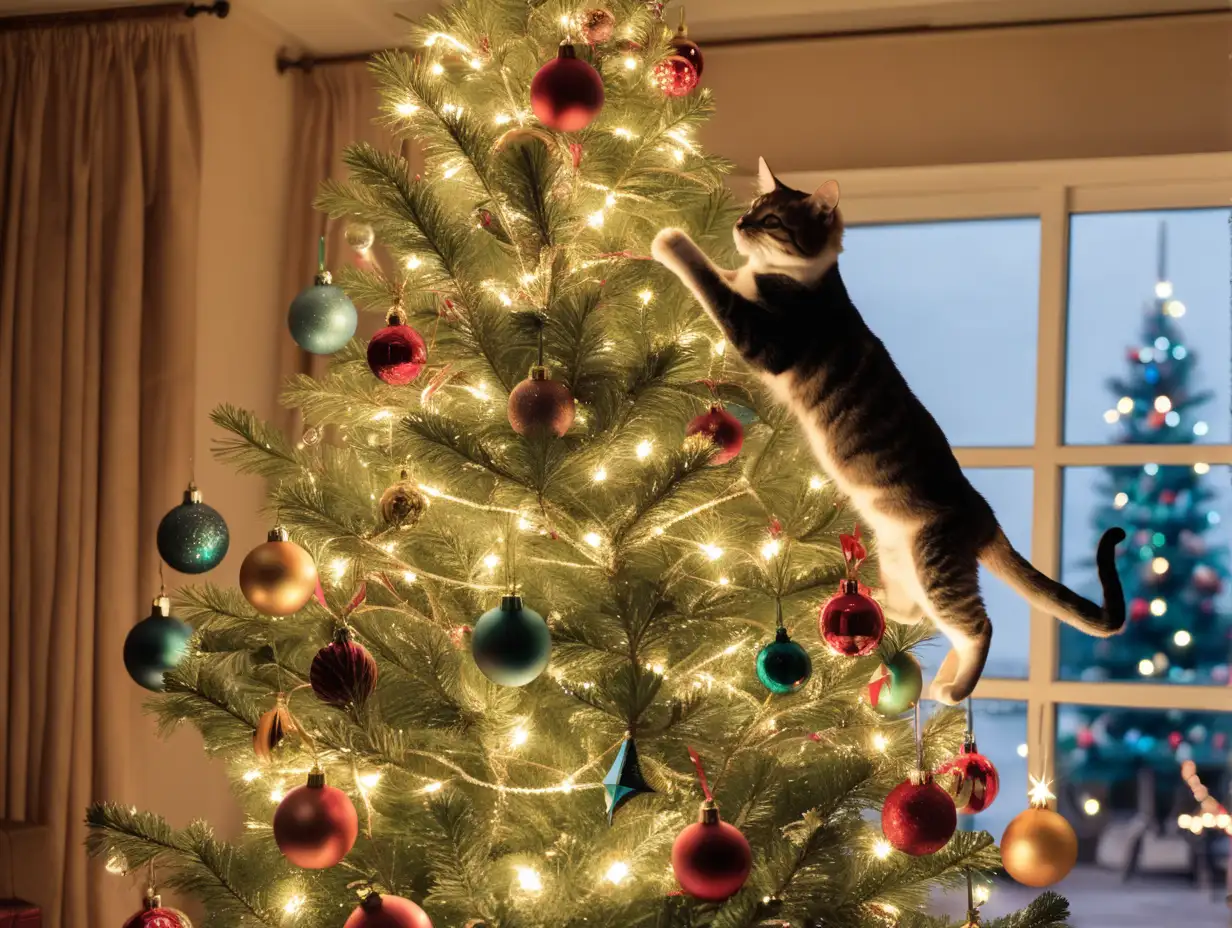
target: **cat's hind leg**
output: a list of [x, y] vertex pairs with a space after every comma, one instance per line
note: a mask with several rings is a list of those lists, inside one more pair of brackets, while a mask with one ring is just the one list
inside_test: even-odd
[[939, 544], [918, 546], [917, 565], [925, 596], [924, 610], [950, 642], [951, 647], [935, 677], [930, 690], [932, 699], [951, 705], [960, 703], [971, 694], [979, 680], [986, 662], [992, 638], [992, 624], [987, 614], [979, 587], [978, 562], [973, 553], [956, 550], [942, 539]]

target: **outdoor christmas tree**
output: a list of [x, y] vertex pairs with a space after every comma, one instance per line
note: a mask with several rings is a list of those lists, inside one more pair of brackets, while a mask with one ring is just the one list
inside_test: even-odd
[[[1153, 464], [1105, 467], [1106, 478], [1098, 488], [1103, 500], [1091, 519], [1098, 534], [1112, 525], [1123, 525], [1129, 538], [1119, 551], [1118, 562], [1130, 618], [1122, 635], [1096, 640], [1062, 627], [1062, 649], [1067, 666], [1084, 667], [1084, 678], [1161, 680], [1173, 683], [1228, 684], [1232, 616], [1220, 609], [1219, 595], [1228, 576], [1227, 552], [1207, 539], [1220, 518], [1213, 508], [1208, 465], [1172, 466]], [[1152, 300], [1145, 307], [1140, 344], [1128, 348], [1128, 374], [1108, 381], [1116, 403], [1104, 418], [1118, 427], [1118, 444], [1191, 444], [1208, 430], [1202, 414], [1212, 395], [1191, 386], [1199, 354], [1187, 344], [1178, 321], [1187, 311], [1168, 278], [1166, 226], [1160, 223], [1157, 280]], [[1141, 766], [1155, 768], [1164, 815], [1181, 781], [1181, 765], [1186, 761], [1222, 767], [1226, 763], [1232, 722], [1220, 713], [1112, 709], [1083, 712], [1060, 739], [1070, 780], [1098, 784], [1133, 783]]]
[[[682, 225], [719, 257], [733, 259], [730, 230], [739, 211], [722, 184], [727, 164], [699, 149], [694, 133], [711, 111], [700, 51], [639, 0], [584, 11], [563, 2], [462, 0], [411, 34], [411, 49], [375, 58], [389, 120], [424, 150], [426, 168], [416, 177], [401, 157], [357, 145], [347, 154], [351, 180], [324, 188], [319, 205], [348, 226], [353, 245], [380, 245], [390, 259], [340, 273], [341, 291], [323, 274], [291, 307], [291, 334], [308, 350], [338, 353], [325, 379], [296, 378], [284, 393], [308, 428], [294, 440], [236, 408], [217, 409], [219, 455], [270, 483], [270, 540], [246, 539], [240, 591], [202, 585], [183, 590], [173, 612], [193, 628], [186, 654], [162, 665], [133, 650], [166, 728], [190, 721], [229, 765], [249, 829], [236, 845], [216, 841], [204, 823], [176, 833], [154, 815], [102, 803], [91, 810], [92, 848], [116, 870], [139, 873], [154, 860], [163, 881], [201, 897], [215, 926], [434, 925], [439, 928], [821, 925], [848, 928], [945, 924], [922, 915], [932, 891], [999, 864], [988, 834], [953, 833], [954, 804], [943, 794], [918, 821], [907, 808], [883, 837], [876, 812], [915, 767], [935, 768], [960, 746], [963, 712], [938, 712], [924, 728], [920, 758], [909, 709], [921, 694], [908, 651], [924, 632], [883, 626], [852, 574], [859, 549], [849, 514], [816, 468], [791, 420], [734, 359], [684, 289], [646, 254], [658, 229]], [[196, 563], [175, 547], [201, 544], [208, 515], [192, 497], [171, 513], [163, 556]], [[1065, 901], [1048, 893], [1021, 914], [991, 924], [1044, 928], [1064, 924]], [[818, 611], [846, 577], [842, 612], [869, 634], [828, 627], [828, 648], [817, 631]], [[390, 323], [368, 345], [355, 341], [352, 300]], [[150, 634], [178, 634], [161, 604]]]

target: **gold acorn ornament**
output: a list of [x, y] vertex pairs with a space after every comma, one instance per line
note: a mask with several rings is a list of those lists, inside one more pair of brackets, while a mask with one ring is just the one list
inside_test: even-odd
[[1065, 878], [1076, 864], [1078, 855], [1078, 839], [1072, 827], [1064, 817], [1049, 808], [1049, 802], [1056, 798], [1045, 779], [1031, 776], [1030, 807], [1014, 818], [1007, 827], [1000, 842], [1002, 862], [1005, 869], [1017, 882], [1035, 888], [1052, 886]]
[[288, 735], [299, 732], [298, 726], [289, 709], [287, 693], [280, 692], [276, 694], [275, 705], [261, 716], [254, 732], [253, 745], [255, 754], [261, 761], [268, 762], [272, 759], [273, 752]]
[[420, 490], [416, 481], [408, 478], [408, 471], [403, 469], [399, 480], [384, 491], [379, 500], [379, 509], [382, 520], [391, 528], [408, 529], [416, 525], [430, 504], [429, 498]]

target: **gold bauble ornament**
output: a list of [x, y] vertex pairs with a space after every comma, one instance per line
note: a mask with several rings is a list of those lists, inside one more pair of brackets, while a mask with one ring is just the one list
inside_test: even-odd
[[419, 521], [430, 502], [427, 496], [420, 490], [416, 481], [409, 479], [407, 471], [402, 470], [400, 480], [385, 490], [379, 501], [379, 508], [382, 519], [390, 527], [404, 529], [411, 528]]
[[1018, 882], [1036, 889], [1051, 886], [1065, 878], [1076, 864], [1078, 855], [1078, 839], [1072, 827], [1061, 815], [1045, 807], [1036, 806], [1023, 811], [1009, 823], [1001, 840], [1000, 847], [1004, 869]]
[[318, 580], [315, 564], [310, 554], [300, 546], [292, 542], [284, 529], [277, 527], [269, 533], [267, 542], [255, 547], [242, 562], [240, 573], [240, 584], [242, 592], [251, 605], [264, 614], [281, 617], [290, 615], [302, 609], [314, 595]]

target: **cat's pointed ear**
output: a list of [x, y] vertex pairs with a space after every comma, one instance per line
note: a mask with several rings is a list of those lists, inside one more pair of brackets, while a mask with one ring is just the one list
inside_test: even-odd
[[832, 211], [837, 207], [840, 197], [840, 189], [837, 180], [827, 180], [816, 189], [810, 198], [815, 204], [827, 212]]
[[763, 157], [759, 157], [759, 189], [761, 194], [769, 194], [779, 187], [780, 183], [774, 175]]

